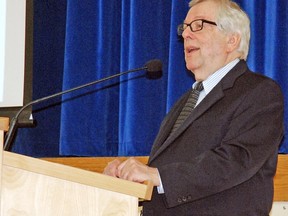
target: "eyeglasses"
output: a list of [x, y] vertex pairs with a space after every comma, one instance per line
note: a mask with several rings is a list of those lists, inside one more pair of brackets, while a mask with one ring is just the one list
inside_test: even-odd
[[206, 23], [217, 26], [218, 25], [214, 22], [203, 19], [197, 19], [195, 20], [190, 23], [189, 24], [185, 23], [178, 25], [177, 29], [177, 33], [180, 37], [181, 36], [185, 29], [189, 26], [191, 31], [194, 32], [195, 32], [199, 31], [203, 29], [203, 24]]

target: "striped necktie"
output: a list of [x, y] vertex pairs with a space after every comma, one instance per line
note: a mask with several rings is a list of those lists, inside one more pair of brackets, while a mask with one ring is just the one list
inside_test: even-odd
[[177, 119], [175, 122], [173, 127], [171, 131], [171, 134], [176, 131], [179, 126], [184, 122], [191, 113], [196, 105], [200, 93], [203, 89], [203, 85], [202, 82], [198, 82], [191, 92], [186, 102], [186, 103]]

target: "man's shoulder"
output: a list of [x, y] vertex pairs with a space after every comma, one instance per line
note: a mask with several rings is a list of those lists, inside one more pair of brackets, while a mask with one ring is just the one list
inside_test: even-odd
[[236, 81], [238, 83], [245, 84], [245, 86], [250, 86], [254, 87], [261, 86], [268, 88], [270, 87], [275, 88], [280, 88], [279, 84], [276, 81], [269, 77], [260, 73], [251, 71], [249, 69], [239, 77]]

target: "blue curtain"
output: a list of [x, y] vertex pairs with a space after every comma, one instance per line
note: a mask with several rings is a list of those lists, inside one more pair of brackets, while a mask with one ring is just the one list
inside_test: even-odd
[[[37, 98], [99, 79], [133, 68], [141, 67], [150, 59], [159, 58], [163, 63], [163, 77], [158, 80], [146, 80], [143, 72], [126, 75], [119, 78], [66, 95], [59, 99], [34, 107], [34, 116], [38, 123], [38, 127], [31, 129], [20, 129], [14, 146], [13, 151], [35, 156], [51, 156], [64, 155], [89, 156], [148, 155], [162, 119], [180, 95], [190, 87], [193, 81], [193, 77], [185, 67], [183, 48], [183, 43], [176, 34], [176, 26], [183, 21], [188, 10], [188, 0], [121, 0], [98, 0], [64, 1], [52, 0], [46, 1], [34, 0], [34, 91], [33, 98]], [[278, 82], [281, 86], [285, 95], [285, 112], [286, 132], [288, 123], [288, 95], [287, 90], [288, 74], [288, 27], [287, 22], [288, 12], [286, 0], [265, 1], [237, 0], [251, 18], [251, 43], [248, 64], [251, 69], [270, 77]], [[279, 153], [288, 153], [288, 139], [286, 138], [280, 148]]]

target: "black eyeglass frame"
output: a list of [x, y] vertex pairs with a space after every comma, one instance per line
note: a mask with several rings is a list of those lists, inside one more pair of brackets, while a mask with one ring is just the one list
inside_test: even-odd
[[[217, 23], [215, 22], [204, 19], [196, 19], [189, 23], [183, 23], [179, 25], [178, 24], [177, 31], [178, 35], [181, 36], [184, 31], [187, 27], [189, 27], [192, 32], [197, 32], [202, 30], [203, 28], [204, 23], [205, 23], [217, 26]], [[193, 23], [197, 21], [202, 21], [201, 26], [202, 27], [196, 30], [193, 30], [192, 26], [192, 22]], [[185, 25], [187, 26], [185, 29], [184, 26]]]

